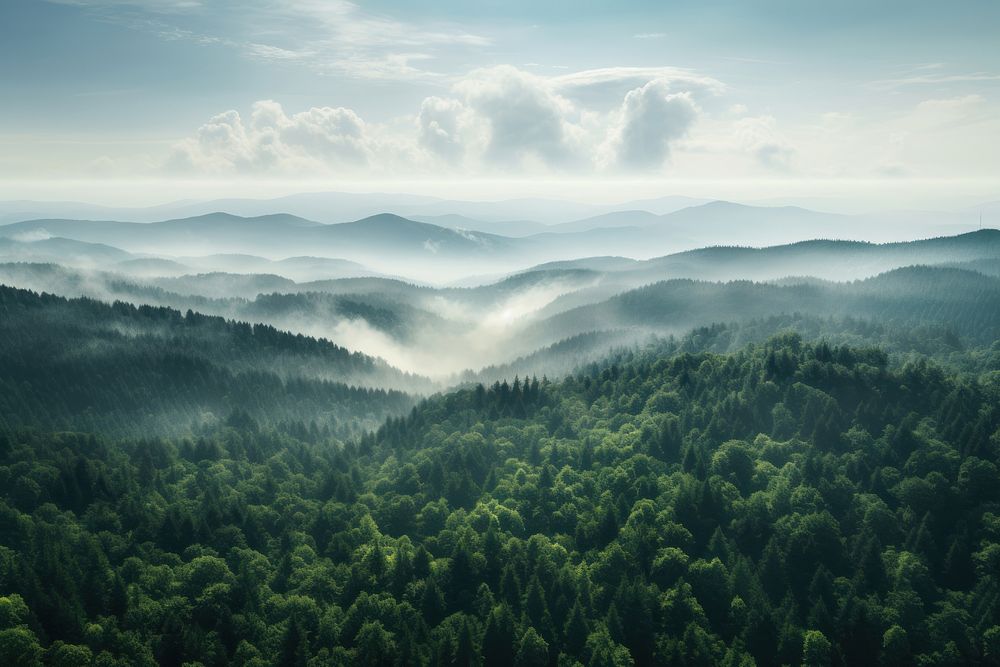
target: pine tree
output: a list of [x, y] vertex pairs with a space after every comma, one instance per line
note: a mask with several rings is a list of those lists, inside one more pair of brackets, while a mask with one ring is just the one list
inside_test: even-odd
[[580, 656], [590, 631], [579, 600], [576, 601], [571, 610], [564, 629], [564, 645], [566, 652], [571, 655]]
[[463, 620], [459, 633], [453, 663], [456, 667], [472, 667], [475, 661], [476, 655], [472, 631], [467, 620]]
[[282, 645], [278, 664], [282, 667], [306, 667], [310, 653], [307, 634], [300, 625], [297, 619], [292, 618], [289, 622]]
[[502, 603], [492, 610], [487, 621], [481, 651], [484, 667], [506, 667], [514, 663], [515, 656], [516, 639], [515, 630], [515, 619], [509, 608]]
[[555, 638], [554, 625], [550, 615], [544, 589], [541, 585], [538, 576], [534, 575], [530, 581], [525, 598], [524, 611], [528, 624], [534, 627], [546, 642], [551, 643]]
[[447, 609], [445, 599], [434, 577], [428, 577], [425, 581], [425, 586], [422, 595], [420, 605], [421, 614], [426, 622], [432, 626], [436, 625], [443, 619]]
[[500, 587], [500, 597], [510, 608], [516, 612], [520, 612], [522, 597], [521, 585], [517, 574], [511, 564], [507, 564], [504, 568], [501, 578]]
[[517, 653], [513, 664], [517, 667], [547, 667], [549, 660], [548, 651], [549, 645], [539, 634], [534, 628], [529, 627], [522, 636], [521, 640], [518, 645]]

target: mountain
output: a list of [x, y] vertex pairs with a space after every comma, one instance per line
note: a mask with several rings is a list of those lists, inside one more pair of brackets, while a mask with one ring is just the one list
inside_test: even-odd
[[172, 218], [196, 217], [219, 211], [225, 211], [241, 217], [254, 217], [285, 213], [326, 223], [335, 223], [358, 219], [386, 210], [399, 210], [439, 200], [434, 198], [415, 195], [384, 193], [361, 194], [357, 193], [322, 192], [318, 193], [303, 193], [268, 199], [232, 198], [201, 201], [178, 201], [155, 206], [137, 208], [100, 206], [78, 202], [0, 201], [0, 223], [47, 218], [71, 218], [89, 220], [119, 220], [133, 222], [154, 222]]
[[488, 221], [479, 220], [458, 214], [428, 216], [418, 215], [411, 215], [410, 218], [417, 221], [458, 230], [475, 231], [511, 237], [521, 237], [550, 231], [552, 226], [528, 220]]
[[625, 210], [606, 213], [570, 222], [550, 226], [546, 231], [560, 233], [586, 231], [593, 229], [627, 227], [643, 227], [658, 224], [662, 222], [663, 217], [644, 210]]
[[716, 322], [741, 322], [763, 317], [796, 314], [830, 317], [850, 317], [905, 326], [943, 325], [982, 344], [1000, 337], [1000, 279], [965, 270], [916, 266], [897, 269], [865, 280], [843, 283], [819, 283], [809, 280], [798, 283], [765, 283], [743, 280], [728, 282], [706, 282], [688, 279], [672, 279], [623, 292], [603, 301], [571, 308], [559, 307], [558, 300], [541, 310], [536, 321], [527, 326], [520, 338], [529, 347], [540, 347], [567, 337], [602, 329], [638, 329], [657, 333], [678, 335], [697, 327]]
[[[295, 398], [322, 415], [332, 393], [311, 385], [276, 385], [265, 377], [216, 380], [247, 407], [218, 419], [203, 419], [191, 437], [150, 437], [183, 398], [195, 409], [205, 406], [200, 364], [180, 365], [145, 385], [125, 371], [138, 354], [40, 366], [32, 381], [51, 393], [47, 402], [0, 372], [0, 417], [17, 414], [26, 428], [0, 431], [0, 508], [4, 521], [4, 649], [17, 665], [42, 654], [41, 640], [61, 664], [88, 664], [99, 646], [102, 664], [180, 664], [212, 655], [219, 664], [297, 664], [318, 659], [335, 664], [382, 665], [446, 653], [442, 663], [545, 666], [555, 645], [562, 664], [621, 665], [941, 664], [982, 664], [990, 659], [998, 628], [996, 558], [1000, 413], [995, 384], [934, 363], [892, 364], [884, 352], [864, 345], [833, 345], [788, 333], [720, 355], [699, 348], [729, 333], [721, 327], [668, 344], [625, 350], [587, 366], [560, 382], [527, 375], [430, 397], [401, 418], [391, 396], [372, 401], [387, 418], [378, 429], [342, 442], [318, 425], [277, 420]], [[111, 417], [133, 418], [150, 430], [122, 437]], [[64, 385], [81, 378], [95, 394], [81, 396]], [[151, 417], [135, 406], [145, 397], [157, 398]], [[87, 425], [86, 432], [58, 432], [63, 423]], [[83, 406], [91, 408], [89, 424], [78, 417]], [[135, 387], [159, 389], [136, 397]]]
[[457, 230], [419, 222], [388, 213], [384, 213], [353, 222], [325, 226], [314, 235], [332, 244], [374, 254], [392, 254], [453, 255], [462, 256], [468, 253], [481, 253], [487, 251], [503, 251], [513, 247], [510, 239], [497, 235]]
[[246, 274], [263, 273], [276, 274], [295, 281], [307, 281], [325, 279], [334, 279], [380, 275], [377, 271], [359, 263], [337, 258], [302, 256], [289, 257], [284, 259], [274, 260], [253, 255], [227, 254], [214, 254], [198, 257], [182, 257], [178, 259], [186, 265], [203, 272], [221, 272]]
[[644, 263], [635, 273], [644, 277], [688, 277], [715, 280], [730, 280], [738, 278], [761, 280], [793, 275], [804, 275], [839, 280], [867, 277], [894, 268], [915, 264], [937, 264], [995, 258], [1000, 258], [1000, 231], [991, 229], [953, 236], [880, 244], [863, 242], [815, 240], [761, 248], [735, 247], [711, 247], [679, 253]]
[[235, 411], [249, 412], [257, 419], [271, 423], [292, 419], [317, 422], [343, 436], [410, 408], [414, 399], [400, 392], [358, 388], [390, 382], [411, 383], [420, 379], [405, 375], [378, 360], [348, 351], [326, 341], [285, 333], [265, 325], [253, 325], [164, 308], [58, 297], [0, 285], [0, 386], [4, 405], [0, 409], [0, 429], [31, 424], [57, 429], [96, 429], [106, 432], [147, 436], [187, 434], [207, 419], [223, 419]]
[[481, 224], [502, 223], [506, 221], [524, 221], [528, 224], [556, 224], [619, 210], [640, 208], [660, 214], [703, 203], [708, 200], [673, 196], [614, 204], [590, 204], [566, 200], [527, 198], [493, 201], [467, 201], [398, 193], [367, 193], [315, 192], [265, 199], [233, 198], [198, 201], [180, 201], [142, 208], [110, 207], [78, 202], [0, 201], [0, 224], [43, 218], [68, 218], [92, 220], [118, 220], [136, 222], [152, 222], [171, 218], [194, 217], [222, 210], [245, 218], [284, 213], [329, 224], [355, 220], [385, 212], [439, 224], [432, 219], [441, 216], [454, 216], [474, 220]]
[[793, 206], [752, 206], [724, 201], [715, 201], [685, 208], [662, 215], [656, 215], [644, 210], [620, 211], [552, 227], [549, 231], [593, 233], [602, 228], [609, 227], [620, 230], [618, 238], [611, 238], [606, 250], [634, 257], [650, 257], [656, 249], [675, 250], [710, 245], [742, 245], [765, 246], [783, 244], [812, 239], [849, 239], [883, 243], [932, 236], [950, 235], [974, 230], [965, 220], [950, 214], [937, 214], [922, 212], [892, 212], [876, 214], [848, 215], [820, 212]]
[[45, 234], [94, 243], [104, 243], [130, 251], [154, 254], [201, 255], [219, 251], [240, 252], [281, 244], [288, 237], [322, 225], [301, 218], [284, 214], [245, 218], [226, 213], [217, 212], [196, 217], [166, 220], [150, 223], [47, 219], [27, 221], [0, 226], [0, 236], [11, 237], [26, 234]]
[[[66, 295], [144, 303], [269, 324], [282, 329], [319, 337], [382, 358], [397, 367], [442, 379], [452, 373], [504, 363], [559, 341], [593, 331], [620, 330], [622, 339], [634, 339], [633, 329], [672, 334], [717, 321], [744, 321], [750, 317], [789, 314], [851, 314], [843, 304], [853, 304], [859, 315], [879, 319], [877, 294], [860, 294], [860, 284], [826, 282], [865, 279], [888, 271], [921, 264], [975, 269], [982, 273], [962, 272], [971, 281], [953, 289], [977, 291], [1000, 256], [1000, 231], [985, 230], [964, 235], [902, 243], [878, 244], [843, 241], [811, 241], [767, 248], [710, 247], [643, 261], [608, 256], [549, 263], [478, 286], [437, 288], [397, 279], [372, 276], [293, 281], [282, 268], [285, 262], [302, 263], [307, 274], [328, 261], [313, 257], [274, 261], [254, 257], [225, 255], [202, 258], [208, 264], [259, 268], [259, 274], [207, 271], [176, 276], [127, 275], [112, 263], [107, 271], [77, 271], [26, 264], [0, 265], [0, 279], [14, 285]], [[344, 252], [352, 251], [350, 243], [383, 248], [383, 257], [400, 257], [429, 238], [438, 244], [436, 257], [483, 265], [492, 251], [453, 231], [388, 215], [344, 225], [308, 227], [306, 232], [339, 233], [355, 240], [338, 246]], [[914, 291], [908, 297], [925, 306], [935, 291], [930, 280], [927, 296]], [[184, 258], [184, 266], [199, 266], [199, 258]], [[461, 257], [471, 243], [480, 253]], [[892, 302], [883, 305], [886, 313], [895, 312]]]
[[609, 213], [626, 210], [638, 210], [645, 211], [662, 216], [682, 209], [710, 203], [713, 199], [700, 198], [674, 195], [660, 197], [627, 201], [600, 207], [603, 213]]
[[[92, 243], [57, 237], [47, 237], [34, 240], [19, 240], [0, 236], [0, 261], [41, 262], [54, 262], [77, 266], [106, 266], [110, 263], [117, 263], [133, 259], [133, 255], [117, 248], [100, 243]], [[31, 237], [29, 233], [20, 235], [22, 238]]]
[[139, 258], [119, 262], [114, 266], [115, 270], [120, 271], [134, 277], [147, 277], [178, 276], [193, 272], [193, 268], [177, 261], [160, 258]]
[[550, 262], [533, 266], [528, 271], [587, 269], [603, 273], [606, 281], [633, 287], [670, 278], [693, 278], [705, 280], [773, 280], [789, 276], [810, 276], [833, 280], [847, 280], [868, 277], [891, 269], [914, 264], [947, 265], [1000, 259], [1000, 231], [991, 228], [953, 236], [939, 237], [902, 242], [876, 243], [849, 241], [813, 240], [763, 247], [733, 246], [713, 246], [684, 251], [645, 260], [636, 260], [620, 257], [596, 257]]
[[527, 253], [552, 259], [568, 259], [596, 254], [613, 254], [642, 259], [689, 249], [721, 244], [765, 246], [783, 244], [818, 238], [851, 238], [882, 242], [913, 239], [921, 233], [921, 226], [900, 227], [880, 225], [867, 218], [824, 213], [795, 207], [765, 207], [715, 201], [660, 215], [641, 210], [619, 211], [551, 227], [544, 233], [525, 238]]
[[[85, 242], [112, 245], [126, 251], [173, 259], [204, 271], [230, 271], [275, 273], [296, 279], [349, 276], [374, 273], [399, 275], [440, 284], [472, 275], [515, 272], [541, 262], [568, 261], [602, 254], [646, 259], [725, 241], [727, 245], [748, 244], [750, 239], [761, 239], [767, 244], [786, 244], [810, 238], [831, 238], [846, 235], [850, 229], [879, 229], [877, 225], [860, 218], [822, 213], [793, 207], [753, 207], [725, 202], [714, 202], [658, 216], [643, 212], [616, 214], [578, 224], [619, 224], [624, 226], [587, 228], [580, 231], [550, 231], [518, 237], [439, 226], [385, 212], [348, 223], [324, 224], [285, 214], [248, 218], [222, 213], [150, 223], [71, 220], [35, 220], [0, 226], [0, 237], [19, 238], [57, 236]], [[330, 267], [333, 274], [283, 271], [281, 266], [268, 267], [254, 260], [246, 266], [193, 261], [194, 256], [246, 254], [275, 260], [295, 256], [334, 257], [363, 266]], [[677, 262], [688, 262], [704, 270], [704, 264], [694, 254], [645, 268], [687, 270]], [[899, 237], [895, 232], [857, 233], [857, 238]], [[807, 273], [797, 265], [783, 275]], [[915, 231], [910, 229], [902, 238], [911, 239]]]
[[459, 231], [406, 219], [392, 214], [381, 214], [349, 223], [326, 225], [285, 214], [245, 218], [225, 213], [213, 213], [208, 215], [150, 223], [72, 220], [34, 220], [0, 226], [0, 237], [15, 238], [27, 235], [56, 235], [92, 243], [111, 243], [130, 252], [186, 257], [236, 253], [267, 257], [273, 259], [305, 255], [325, 255], [374, 264], [377, 270], [390, 270], [398, 261], [437, 260], [447, 259], [461, 266], [477, 266], [477, 256], [493, 256], [498, 260], [512, 252], [517, 244], [505, 237], [475, 232]]
[[641, 261], [623, 257], [611, 256], [597, 256], [578, 259], [547, 262], [532, 267], [525, 271], [534, 271], [578, 269], [607, 272], [618, 272], [636, 268], [641, 265]]
[[989, 258], [985, 259], [955, 262], [947, 262], [941, 265], [957, 268], [975, 271], [988, 275], [996, 277], [1000, 277], [1000, 258]]
[[[318, 192], [297, 194], [269, 199], [233, 198], [199, 201], [183, 201], [142, 208], [111, 207], [75, 202], [0, 201], [0, 223], [46, 218], [71, 218], [93, 220], [113, 219], [136, 222], [150, 222], [171, 218], [194, 217], [222, 210], [245, 218], [280, 213], [287, 213], [328, 224], [332, 224], [359, 219], [384, 212], [420, 219], [454, 215], [487, 224], [512, 220], [536, 221], [540, 224], [553, 224], [613, 211], [617, 208], [639, 208], [631, 205], [596, 205], [557, 199], [524, 198], [495, 201], [467, 201], [398, 193], [364, 193]], [[680, 197], [666, 197], [644, 202], [642, 207], [662, 213], [703, 201]]]

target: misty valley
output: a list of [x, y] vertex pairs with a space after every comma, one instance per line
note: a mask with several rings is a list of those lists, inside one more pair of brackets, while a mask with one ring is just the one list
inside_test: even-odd
[[545, 667], [655, 665], [998, 665], [1000, 649], [1000, 234], [965, 211], [852, 215], [673, 197], [608, 206], [538, 200], [489, 202], [330, 193], [276, 199], [203, 201], [140, 210], [25, 201], [0, 203], [0, 663], [14, 665], [513, 665]]

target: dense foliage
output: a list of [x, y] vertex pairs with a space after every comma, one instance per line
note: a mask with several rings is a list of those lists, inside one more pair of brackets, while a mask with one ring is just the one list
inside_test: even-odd
[[353, 386], [359, 377], [371, 381], [388, 376], [404, 382], [408, 377], [379, 361], [314, 338], [286, 333], [266, 325], [237, 322], [162, 307], [136, 306], [120, 302], [108, 304], [86, 298], [70, 299], [0, 286], [0, 428], [20, 426], [131, 435], [188, 433], [200, 424], [211, 424], [239, 409], [266, 423], [302, 422], [343, 437], [380, 424], [386, 416], [406, 412], [414, 400], [402, 392]]
[[385, 665], [721, 665], [999, 664], [1000, 652], [1000, 487], [996, 486], [1000, 427], [1000, 378], [990, 373], [975, 377], [923, 360], [893, 367], [880, 349], [806, 342], [790, 333], [734, 352], [624, 353], [557, 383], [534, 379], [471, 388], [425, 401], [406, 418], [390, 419], [379, 431], [343, 445], [318, 433], [279, 431], [238, 413], [201, 438], [164, 441], [10, 430], [0, 441], [0, 664], [24, 664]]
[[773, 282], [734, 281], [722, 283], [680, 279], [657, 282], [619, 294], [604, 301], [583, 305], [559, 313], [529, 328], [524, 335], [530, 339], [547, 340], [553, 330], [568, 335], [590, 331], [597, 327], [642, 327], [659, 331], [687, 332], [694, 327], [719, 322], [745, 321], [773, 315], [796, 313], [809, 316], [862, 318], [902, 328], [947, 323], [980, 345], [1000, 338], [1000, 279], [974, 271], [950, 268], [913, 266], [894, 270], [863, 280], [839, 283], [797, 278]]

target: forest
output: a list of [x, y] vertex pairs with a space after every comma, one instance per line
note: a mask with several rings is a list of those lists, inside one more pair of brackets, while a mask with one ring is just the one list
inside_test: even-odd
[[342, 436], [378, 426], [386, 416], [410, 409], [415, 399], [401, 391], [370, 386], [386, 380], [404, 385], [420, 381], [364, 354], [354, 353], [326, 341], [292, 334], [261, 324], [251, 324], [165, 308], [116, 302], [109, 304], [86, 298], [71, 299], [0, 286], [0, 428], [20, 426], [119, 435], [176, 435], [214, 424], [236, 410], [248, 411], [269, 422], [299, 421]]
[[430, 397], [362, 435], [343, 435], [291, 417], [279, 422], [238, 409], [184, 437], [150, 437], [7, 423], [0, 446], [0, 663], [22, 665], [587, 665], [943, 665], [1000, 664], [1000, 488], [996, 485], [1000, 431], [1000, 373], [969, 371], [954, 359], [971, 354], [997, 368], [998, 346], [919, 356], [784, 332], [719, 354], [740, 330], [712, 326], [682, 339], [623, 350], [559, 380], [525, 375]]
[[501, 0], [0, 0], [0, 667], [1000, 667], [1000, 47], [1000, 0], [683, 1]]

